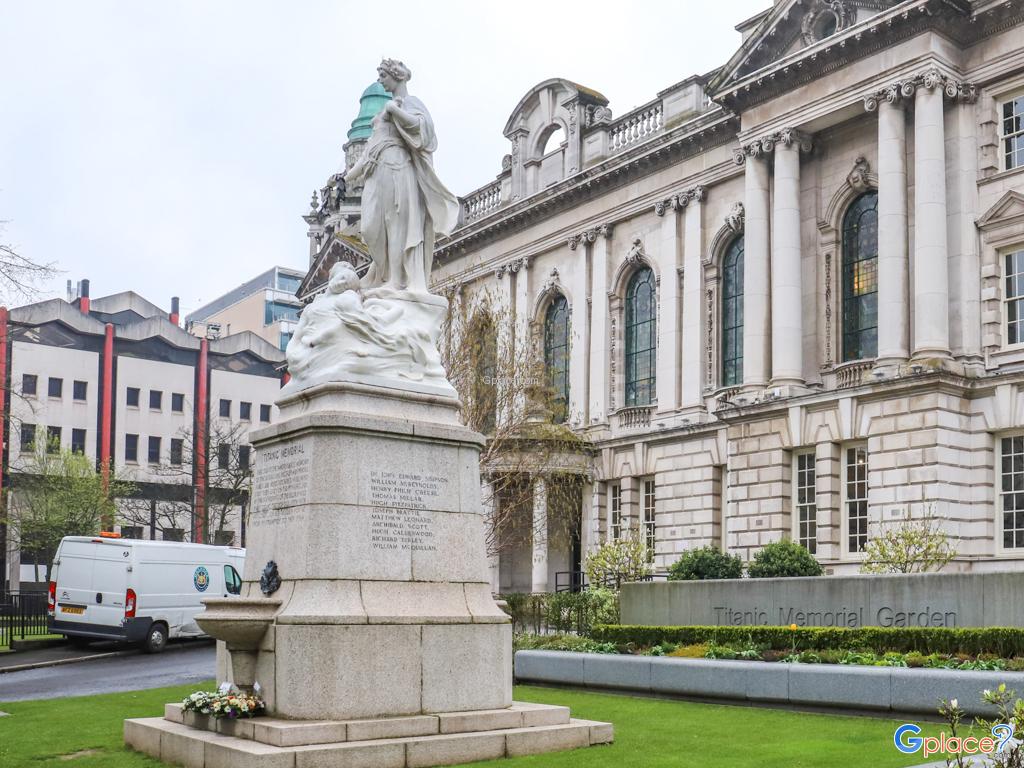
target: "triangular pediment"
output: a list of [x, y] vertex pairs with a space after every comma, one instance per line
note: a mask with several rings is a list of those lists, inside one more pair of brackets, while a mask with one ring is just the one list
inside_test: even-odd
[[1024, 219], [1024, 194], [1014, 190], [1009, 190], [977, 220], [977, 225], [981, 230], [990, 229], [995, 226], [1008, 223], [1015, 220]]
[[363, 275], [368, 268], [371, 261], [368, 251], [362, 240], [353, 235], [334, 233], [324, 244], [314, 260], [297, 293], [300, 298], [305, 298], [318, 291], [326, 284], [331, 268], [340, 261], [346, 261], [354, 267], [359, 275]]
[[741, 46], [709, 84], [711, 91], [719, 91], [755, 72], [769, 67], [776, 62], [799, 54], [802, 49], [811, 48], [832, 36], [841, 34], [851, 27], [898, 4], [898, 0], [781, 0], [751, 28], [738, 27], [745, 35]]

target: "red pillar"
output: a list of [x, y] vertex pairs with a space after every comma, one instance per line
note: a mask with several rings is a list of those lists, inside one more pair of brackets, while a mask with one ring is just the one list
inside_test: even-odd
[[200, 339], [200, 347], [197, 376], [194, 423], [194, 454], [195, 476], [194, 497], [195, 501], [192, 537], [193, 542], [205, 543], [205, 534], [207, 526], [207, 517], [206, 498], [207, 484], [208, 394], [207, 390], [208, 376], [208, 339]]
[[[105, 332], [102, 363], [101, 423], [100, 438], [100, 469], [103, 486], [105, 493], [109, 488], [111, 461], [113, 386], [114, 325], [108, 322], [105, 326]], [[102, 530], [112, 530], [113, 521], [106, 517], [101, 522]]]

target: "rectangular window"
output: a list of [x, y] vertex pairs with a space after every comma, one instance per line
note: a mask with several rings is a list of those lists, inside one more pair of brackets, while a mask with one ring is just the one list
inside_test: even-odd
[[279, 349], [286, 350], [293, 336], [293, 332], [281, 332], [279, 335]]
[[297, 321], [300, 309], [299, 307], [274, 301], [265, 301], [265, 325], [269, 325], [280, 320]]
[[149, 408], [155, 410], [162, 410], [162, 391], [154, 390], [150, 390], [149, 397]]
[[230, 530], [220, 530], [215, 532], [214, 539], [214, 544], [218, 546], [232, 546], [234, 542], [235, 532]]
[[249, 469], [251, 453], [251, 446], [243, 445], [238, 448], [238, 465], [240, 469]]
[[86, 429], [72, 429], [71, 449], [73, 453], [81, 454], [85, 454], [86, 433]]
[[643, 500], [642, 511], [643, 529], [648, 561], [653, 562], [655, 552], [656, 532], [655, 511], [656, 513], [655, 491], [656, 487], [653, 479], [644, 480], [643, 489]]
[[126, 405], [129, 407], [139, 407], [140, 388], [128, 387], [126, 390]]
[[260, 421], [266, 423], [270, 422], [271, 418], [271, 406], [267, 404], [260, 404]]
[[183, 439], [177, 438], [172, 438], [170, 444], [170, 464], [173, 466], [181, 466], [183, 462]]
[[1018, 344], [1024, 342], [1024, 249], [1010, 253], [1006, 253], [1003, 257], [1004, 275], [1004, 315], [1006, 319], [1006, 341], [1008, 345]]
[[1005, 549], [1024, 548], [1024, 436], [1001, 438], [1000, 497], [1000, 507], [1002, 515], [1002, 542]]
[[252, 405], [250, 402], [240, 401], [239, 408], [239, 416], [240, 420], [249, 421], [251, 418], [251, 411]]
[[142, 526], [120, 526], [120, 533], [122, 538], [139, 540], [144, 538]]
[[76, 401], [85, 401], [87, 398], [87, 382], [76, 380], [73, 383], [73, 399]]
[[180, 542], [184, 541], [184, 530], [180, 528], [171, 528], [163, 530], [162, 534], [165, 541], [171, 541]]
[[23, 374], [22, 381], [22, 392], [23, 396], [35, 396], [37, 393], [37, 376], [32, 374]]
[[48, 381], [48, 397], [59, 398], [62, 398], [63, 379], [61, 378], [50, 377]]
[[795, 528], [794, 532], [796, 541], [803, 546], [812, 554], [816, 554], [816, 477], [814, 452], [804, 452], [795, 455], [793, 484], [794, 494]]
[[221, 417], [230, 418], [231, 414], [231, 400], [227, 399], [220, 399], [219, 404], [219, 414]]
[[220, 444], [218, 447], [218, 468], [226, 470], [230, 468], [230, 444]]
[[1001, 133], [1002, 154], [1004, 159], [1004, 171], [1024, 166], [1024, 93], [1003, 103], [1002, 108]]
[[616, 483], [609, 486], [609, 531], [611, 540], [617, 540], [621, 538], [622, 529], [621, 508], [621, 488], [620, 484]]
[[148, 439], [148, 462], [151, 464], [160, 464], [161, 437], [150, 436]]
[[32, 424], [22, 423], [20, 431], [20, 448], [21, 452], [34, 452], [35, 448], [36, 432], [36, 425]]
[[172, 412], [181, 413], [184, 411], [184, 393], [172, 393], [171, 406]]
[[125, 462], [136, 463], [138, 459], [138, 434], [125, 434]]
[[863, 551], [868, 539], [868, 493], [867, 470], [867, 449], [863, 446], [847, 448], [845, 466], [845, 501], [847, 520], [848, 550], [851, 554]]
[[47, 429], [47, 453], [55, 454], [60, 452], [61, 448], [62, 428], [58, 426], [49, 426]]

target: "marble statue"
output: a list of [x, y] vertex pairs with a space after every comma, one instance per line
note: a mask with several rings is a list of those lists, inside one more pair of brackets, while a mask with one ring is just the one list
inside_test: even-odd
[[367, 377], [391, 379], [400, 387], [413, 381], [455, 394], [446, 378], [436, 346], [448, 301], [428, 291], [435, 237], [452, 232], [459, 216], [459, 200], [444, 186], [433, 169], [432, 156], [438, 143], [430, 113], [419, 99], [408, 94], [407, 84], [412, 72], [400, 61], [385, 58], [378, 67], [379, 83], [394, 96], [373, 120], [373, 132], [360, 159], [345, 175], [346, 185], [362, 185], [360, 230], [373, 264], [360, 282], [348, 264], [338, 264], [332, 269], [328, 290], [303, 310], [297, 329], [286, 351], [291, 380], [283, 393], [330, 381]]

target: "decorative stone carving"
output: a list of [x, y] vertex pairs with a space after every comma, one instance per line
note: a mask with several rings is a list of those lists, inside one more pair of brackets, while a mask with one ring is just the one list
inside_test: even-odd
[[870, 169], [870, 165], [864, 156], [860, 156], [855, 161], [853, 168], [847, 177], [848, 184], [854, 189], [859, 192], [864, 192], [871, 188], [869, 179]]
[[507, 266], [509, 271], [514, 274], [519, 272], [521, 270], [525, 272], [529, 267], [529, 257], [522, 257], [509, 262]]
[[705, 380], [706, 385], [710, 387], [713, 380], [714, 338], [714, 289], [710, 285], [706, 290], [706, 316], [705, 323], [706, 327], [705, 344], [705, 363], [706, 367]]
[[606, 125], [611, 123], [613, 118], [612, 110], [606, 106], [598, 106], [593, 109], [591, 120], [591, 125]]
[[[856, 17], [849, 3], [842, 0], [814, 0], [803, 17], [801, 23], [801, 38], [804, 46], [809, 46], [830, 35], [843, 30], [847, 28]], [[824, 31], [831, 20], [829, 17], [834, 18], [835, 22], [834, 28], [826, 34]]]
[[702, 186], [699, 185], [685, 189], [678, 194], [664, 200], [656, 202], [654, 208], [656, 215], [663, 216], [668, 209], [679, 210], [686, 208], [691, 201], [702, 202], [706, 197], [706, 189]]
[[504, 172], [510, 171], [512, 167], [512, 154], [505, 154], [502, 158], [501, 165], [503, 173]]
[[560, 275], [557, 267], [553, 267], [550, 272], [543, 285], [540, 292], [542, 296], [553, 293], [561, 293]]
[[611, 223], [607, 223], [601, 225], [598, 229], [600, 234], [607, 239], [609, 239], [612, 237], [614, 225]]
[[832, 361], [832, 258], [831, 252], [827, 252], [824, 259], [825, 303], [825, 366], [832, 366]]
[[260, 588], [262, 593], [269, 596], [278, 590], [282, 583], [277, 564], [273, 559], [266, 563], [260, 578]]
[[725, 218], [725, 224], [733, 233], [738, 234], [744, 232], [745, 212], [743, 202], [736, 202], [733, 206], [730, 212]]
[[580, 235], [570, 235], [567, 239], [568, 246], [571, 250], [575, 250], [578, 246], [581, 239]]
[[864, 106], [867, 112], [875, 111], [882, 99], [894, 104], [901, 99], [911, 99], [919, 87], [930, 89], [941, 88], [947, 98], [971, 103], [975, 102], [978, 96], [977, 88], [973, 83], [955, 80], [949, 77], [936, 68], [932, 67], [910, 78], [892, 83], [864, 97]]
[[642, 240], [639, 238], [635, 238], [630, 248], [625, 255], [624, 260], [627, 264], [635, 264], [647, 257]]
[[810, 152], [813, 147], [813, 142], [811, 136], [804, 132], [794, 128], [784, 128], [776, 134], [776, 140], [787, 147], [797, 143], [801, 152]]

